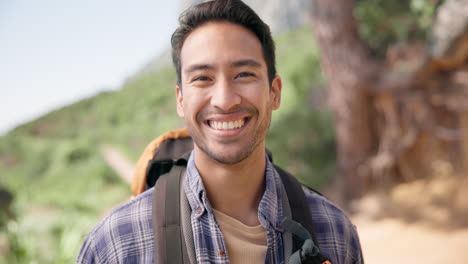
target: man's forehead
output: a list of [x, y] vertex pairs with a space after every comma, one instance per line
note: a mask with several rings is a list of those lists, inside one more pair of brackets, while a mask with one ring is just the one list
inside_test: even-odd
[[261, 66], [265, 64], [261, 43], [256, 36], [249, 30], [239, 25], [226, 22], [211, 22], [201, 26], [188, 35], [181, 49], [181, 65], [183, 68], [194, 67], [194, 65], [213, 65], [222, 64], [230, 66]]

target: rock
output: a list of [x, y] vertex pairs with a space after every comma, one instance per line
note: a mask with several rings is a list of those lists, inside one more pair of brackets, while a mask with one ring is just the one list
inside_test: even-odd
[[[263, 21], [269, 25], [272, 32], [274, 34], [291, 30], [310, 23], [311, 22], [310, 15], [310, 10], [312, 1], [308, 0], [290, 0], [286, 1], [282, 0], [271, 0], [267, 1], [255, 0], [243, 0], [249, 6], [261, 17]], [[206, 1], [202, 0], [181, 0], [181, 12], [191, 6]]]
[[453, 52], [453, 47], [463, 34], [468, 34], [468, 0], [450, 0], [447, 1], [439, 7], [433, 28], [431, 39], [431, 53], [434, 58], [448, 56]]

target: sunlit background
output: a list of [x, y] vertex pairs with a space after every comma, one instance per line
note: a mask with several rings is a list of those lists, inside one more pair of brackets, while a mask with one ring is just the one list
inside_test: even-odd
[[99, 91], [118, 89], [126, 78], [143, 68], [145, 64], [168, 48], [170, 35], [176, 26], [180, 4], [176, 1], [148, 0], [126, 1], [122, 0], [112, 1], [108, 0], [96, 1], [87, 0], [81, 1], [68, 1], [46, 0], [42, 1], [20, 0], [1, 0], [0, 5], [0, 87], [1, 91], [0, 104], [0, 134], [4, 133], [15, 126], [38, 117], [54, 109], [74, 102], [78, 99], [94, 95]]

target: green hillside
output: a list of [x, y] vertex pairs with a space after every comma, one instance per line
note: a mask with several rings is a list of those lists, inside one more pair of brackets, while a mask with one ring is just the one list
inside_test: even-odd
[[[50, 113], [36, 120], [23, 125], [0, 137], [0, 185], [14, 194], [13, 212], [16, 218], [7, 220], [5, 215], [0, 217], [0, 263], [44, 263], [71, 263], [76, 256], [84, 237], [103, 215], [110, 208], [126, 200], [130, 195], [129, 187], [105, 164], [99, 149], [102, 144], [110, 144], [120, 149], [130, 160], [135, 161], [148, 142], [163, 132], [183, 125], [175, 111], [175, 95], [174, 91], [175, 75], [171, 64], [157, 72], [143, 74], [129, 79], [119, 91], [105, 92]], [[275, 162], [297, 175], [302, 182], [316, 188], [321, 186], [334, 172], [334, 151], [333, 130], [330, 113], [323, 106], [326, 99], [319, 67], [319, 54], [310, 29], [305, 28], [277, 37], [278, 70], [283, 79], [283, 97], [281, 109], [273, 114], [273, 120], [266, 144], [274, 154]]]

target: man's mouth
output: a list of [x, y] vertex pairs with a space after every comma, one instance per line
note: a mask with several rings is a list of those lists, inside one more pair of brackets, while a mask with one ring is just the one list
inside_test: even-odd
[[245, 125], [247, 118], [243, 118], [238, 120], [224, 121], [220, 121], [208, 120], [207, 124], [213, 129], [218, 130], [232, 130], [241, 128]]

